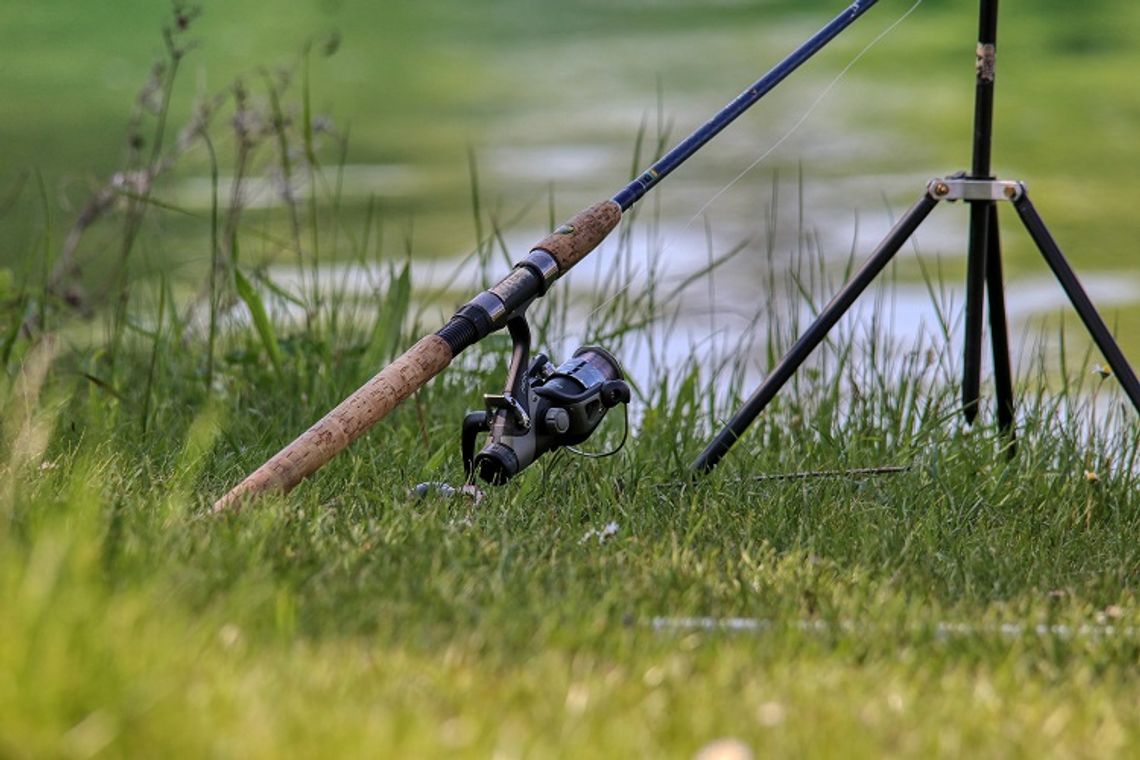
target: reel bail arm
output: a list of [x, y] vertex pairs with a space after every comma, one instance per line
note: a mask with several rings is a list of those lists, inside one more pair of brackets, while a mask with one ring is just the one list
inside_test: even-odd
[[[462, 424], [461, 447], [465, 473], [470, 483], [477, 476], [488, 483], [500, 485], [516, 475], [545, 453], [563, 447], [573, 447], [585, 441], [599, 425], [610, 408], [631, 402], [631, 390], [625, 381], [620, 364], [609, 352], [594, 346], [584, 346], [578, 349], [570, 360], [555, 368], [547, 355], [538, 354], [524, 372], [529, 356], [531, 334], [524, 315], [519, 313], [508, 320], [507, 325], [514, 347], [503, 394], [485, 394], [485, 411], [468, 413]], [[480, 453], [475, 454], [476, 438], [483, 432], [490, 434]]]

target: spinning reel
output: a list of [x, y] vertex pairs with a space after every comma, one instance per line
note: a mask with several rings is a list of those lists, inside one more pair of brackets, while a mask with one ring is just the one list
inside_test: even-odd
[[[609, 409], [630, 402], [631, 392], [618, 361], [601, 347], [585, 346], [578, 349], [571, 359], [556, 367], [545, 354], [538, 354], [530, 361], [530, 329], [524, 316], [518, 315], [506, 322], [514, 346], [503, 393], [485, 395], [486, 411], [468, 413], [462, 424], [462, 456], [469, 483], [477, 476], [490, 484], [501, 485], [524, 469], [544, 453], [563, 447], [573, 447], [585, 441], [599, 425]], [[481, 452], [475, 453], [476, 437], [485, 431], [490, 434]]]

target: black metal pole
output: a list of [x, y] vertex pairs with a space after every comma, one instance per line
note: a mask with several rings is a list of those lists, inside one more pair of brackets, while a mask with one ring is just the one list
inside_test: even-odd
[[[984, 301], [987, 267], [987, 248], [992, 237], [989, 226], [997, 224], [992, 201], [971, 202], [969, 246], [967, 266], [964, 355], [962, 393], [963, 415], [971, 424], [977, 416], [980, 388]], [[976, 81], [971, 179], [992, 179], [992, 145], [995, 67], [998, 13], [998, 0], [981, 0], [976, 61]]]
[[856, 0], [845, 10], [732, 101], [701, 127], [688, 136], [638, 177], [612, 197], [624, 213], [647, 192], [788, 76], [873, 6], [879, 0]]
[[972, 173], [975, 178], [991, 178], [992, 143], [998, 14], [998, 0], [981, 0], [977, 51], [976, 56], [976, 83]]
[[765, 380], [693, 463], [692, 469], [703, 474], [711, 471], [819, 344], [860, 295], [889, 262], [939, 202], [928, 192], [900, 219], [866, 262], [848, 283], [833, 298], [809, 327], [773, 369]]
[[999, 429], [1009, 435], [1012, 441], [1015, 406], [1008, 329], [1005, 303], [997, 204], [989, 203], [989, 210], [987, 254], [986, 263], [986, 287], [988, 295], [991, 340]]
[[972, 424], [977, 417], [980, 392], [981, 364], [982, 349], [986, 267], [989, 215], [986, 202], [971, 202], [969, 214], [969, 235], [966, 282], [963, 369], [961, 393], [962, 412], [967, 422]]
[[1014, 205], [1030, 235], [1051, 269], [1135, 408], [1140, 413], [1140, 382], [1083, 288], [1028, 196], [1023, 190]]

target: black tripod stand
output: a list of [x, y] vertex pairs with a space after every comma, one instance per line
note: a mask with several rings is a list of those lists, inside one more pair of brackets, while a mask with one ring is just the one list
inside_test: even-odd
[[963, 412], [968, 422], [974, 422], [978, 409], [983, 334], [984, 298], [987, 293], [999, 426], [1007, 435], [1013, 436], [1014, 406], [997, 211], [998, 202], [1011, 203], [1137, 411], [1140, 412], [1140, 383], [1031, 201], [1022, 182], [997, 180], [991, 171], [994, 86], [998, 0], [981, 0], [978, 49], [972, 171], [930, 181], [923, 196], [895, 225], [868, 260], [833, 299], [695, 461], [692, 469], [701, 472], [711, 471], [905, 243], [940, 201], [963, 201], [971, 204], [966, 289], [964, 374], [962, 388]]

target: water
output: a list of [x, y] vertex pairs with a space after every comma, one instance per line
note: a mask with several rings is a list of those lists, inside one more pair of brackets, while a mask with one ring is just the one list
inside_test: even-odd
[[[721, 191], [742, 169], [790, 133], [847, 62], [896, 17], [896, 9], [867, 16], [643, 200], [631, 250], [616, 275], [614, 245], [603, 247], [559, 285], [579, 303], [592, 303], [598, 284], [619, 276], [631, 295], [643, 290], [650, 270], [666, 290], [744, 241], [745, 249], [715, 273], [686, 289], [645, 339], [655, 350], [632, 345], [625, 360], [641, 382], [699, 351], [714, 354], [742, 344], [763, 355], [752, 334], [770, 318], [805, 325], [814, 311], [805, 301], [766, 291], [772, 269], [781, 277], [806, 259], [821, 258], [830, 278], [815, 288], [816, 308], [838, 287], [843, 264], [862, 261], [933, 176], [962, 168], [968, 157], [969, 87], [945, 87], [946, 78], [918, 85], [883, 64], [923, 41], [911, 66], [934, 71], [959, 41], [957, 33], [922, 36], [923, 13], [886, 40], [821, 102], [773, 155], [723, 195]], [[474, 243], [464, 149], [471, 147], [478, 167], [484, 230], [528, 207], [503, 235], [509, 261], [520, 257], [548, 228], [548, 196], [558, 219], [616, 191], [634, 171], [693, 129], [828, 19], [827, 10], [815, 6], [803, 15], [758, 11], [736, 26], [693, 14], [691, 23], [611, 29], [568, 27], [564, 33], [521, 34], [464, 43], [440, 60], [437, 78], [457, 75], [466, 66], [466, 97], [447, 109], [438, 104], [408, 118], [439, 131], [447, 156], [416, 148], [408, 161], [350, 163], [341, 173], [343, 203], [358, 207], [375, 197], [388, 206], [390, 238], [414, 238], [413, 281], [419, 294], [450, 286], [448, 296], [427, 306], [441, 323], [473, 290], [453, 283], [486, 283], [507, 272], [506, 259], [483, 270], [465, 256]], [[901, 277], [878, 302], [869, 294], [855, 307], [847, 325], [870, 322], [878, 308], [892, 338], [903, 345], [922, 339], [945, 343], [939, 319], [948, 312], [953, 341], [960, 341], [961, 275], [951, 273], [941, 291], [941, 313], [916, 275], [915, 255], [958, 274], [966, 247], [966, 216], [962, 207], [937, 209], [899, 258]], [[1035, 343], [1031, 328], [1066, 303], [1049, 276], [1019, 274], [1014, 266], [1008, 296], [1016, 356]], [[320, 272], [320, 289], [343, 288], [366, 299], [385, 275], [383, 266], [331, 263]], [[1135, 276], [1085, 272], [1089, 293], [1103, 309], [1134, 307], [1140, 293]], [[597, 332], [591, 307], [574, 307], [568, 334], [553, 336], [559, 356]], [[175, 203], [200, 210], [209, 206], [210, 182], [194, 176], [170, 188]], [[247, 203], [271, 211], [279, 201], [271, 175], [249, 182]], [[308, 275], [280, 263], [269, 271], [274, 281], [299, 289]], [[1022, 261], [1030, 251], [1021, 235], [1007, 235], [1009, 257]], [[941, 140], [929, 130], [934, 117], [957, 128], [955, 141]], [[634, 143], [640, 129], [645, 139], [635, 167]], [[765, 370], [758, 359], [749, 365], [752, 380]], [[418, 129], [406, 125], [402, 133], [412, 146]], [[379, 90], [365, 89], [361, 99], [375, 99]], [[973, 33], [964, 17], [961, 39]], [[306, 197], [302, 176], [294, 195]], [[958, 165], [942, 163], [946, 155], [957, 156]], [[970, 85], [966, 66], [958, 84]]]
[[[806, 327], [841, 280], [836, 266], [828, 267], [828, 282], [820, 282], [812, 299], [765, 291], [760, 271], [766, 266], [792, 266], [788, 258], [760, 262], [757, 250], [745, 250], [709, 276], [700, 276], [663, 307], [660, 320], [648, 326], [642, 339], [629, 344], [621, 358], [636, 384], [651, 386], [663, 368], [679, 367], [695, 356], [705, 355], [709, 362], [744, 344], [756, 357], [748, 363], [747, 381], [756, 383], [768, 369], [763, 364], [763, 320], [774, 317]], [[919, 345], [944, 346], [946, 351], [960, 351], [964, 283], [947, 281], [933, 297], [925, 284], [905, 281], [886, 275], [857, 301], [838, 329], [844, 334], [858, 333], [877, 319], [890, 339], [904, 349]], [[655, 237], [669, 241], [669, 249], [654, 262], [653, 239], [644, 242], [644, 255], [628, 254], [630, 279], [620, 297], [635, 298], [646, 285], [644, 274], [654, 268], [659, 291], [669, 293], [708, 267], [707, 241], [702, 230], [676, 225], [661, 225]], [[567, 332], [557, 335], [546, 349], [561, 357], [588, 340], [597, 332], [599, 283], [611, 282], [618, 244], [611, 238], [556, 285], [571, 301]], [[276, 284], [294, 292], [336, 292], [342, 297], [368, 299], [387, 288], [392, 269], [387, 263], [366, 264], [341, 262], [323, 265], [316, 274], [287, 264], [272, 266], [266, 273]], [[1037, 350], [1041, 335], [1032, 328], [1044, 317], [1068, 306], [1067, 298], [1054, 278], [1034, 275], [1009, 282], [1006, 292], [1007, 312], [1011, 321], [1011, 347], [1015, 362]], [[452, 309], [476, 291], [462, 286], [487, 280], [489, 271], [470, 255], [411, 260], [411, 278], [418, 294], [445, 292], [450, 294], [429, 307], [429, 318], [442, 324]], [[1092, 273], [1081, 280], [1089, 296], [1103, 309], [1132, 304], [1140, 297], [1140, 276]], [[891, 221], [886, 214], [860, 225], [856, 243], [879, 239]], [[524, 251], [544, 233], [536, 229], [511, 232], [505, 239], [509, 250]], [[956, 240], [957, 230], [949, 225], [926, 227], [921, 241]], [[944, 320], [949, 318], [952, 345], [945, 345]], [[281, 307], [298, 319], [303, 315], [285, 302]], [[786, 269], [774, 276], [785, 283], [789, 274]]]

